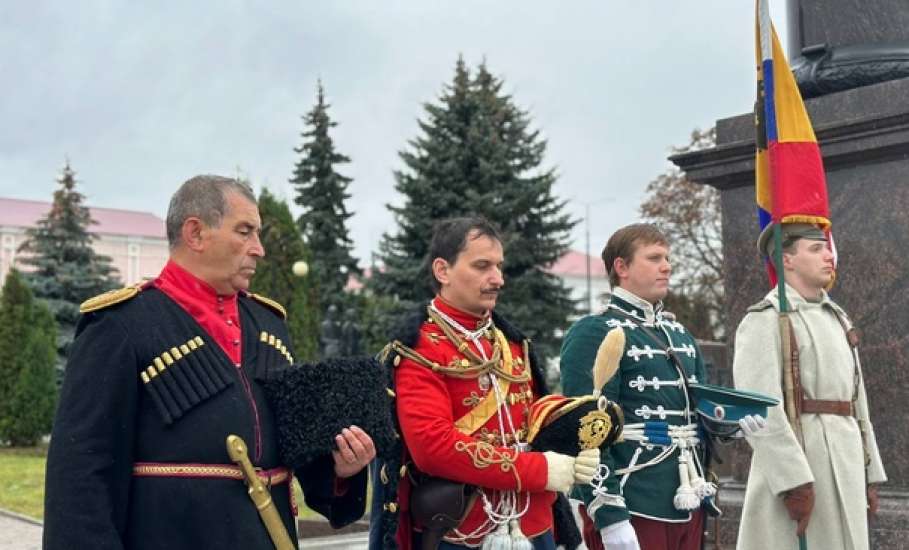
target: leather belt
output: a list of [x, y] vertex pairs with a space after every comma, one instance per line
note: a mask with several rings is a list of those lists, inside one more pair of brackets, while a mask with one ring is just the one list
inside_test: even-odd
[[845, 416], [853, 416], [852, 402], [848, 401], [814, 400], [808, 399], [803, 399], [801, 405], [801, 413], [826, 414]]
[[[138, 462], [133, 464], [133, 475], [139, 477], [170, 477], [243, 480], [244, 476], [238, 466], [231, 464], [164, 463]], [[257, 475], [272, 486], [287, 482], [292, 476], [292, 471], [286, 467], [279, 467], [265, 470], [256, 469]]]

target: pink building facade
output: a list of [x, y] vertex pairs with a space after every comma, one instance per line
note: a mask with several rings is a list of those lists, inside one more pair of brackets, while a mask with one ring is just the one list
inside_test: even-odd
[[[112, 258], [112, 263], [118, 270], [121, 281], [127, 285], [157, 276], [169, 257], [164, 220], [148, 212], [89, 207], [92, 219], [98, 222], [89, 229], [99, 237], [95, 242], [95, 250]], [[0, 198], [0, 286], [11, 268], [28, 269], [21, 263], [22, 255], [17, 252], [25, 237], [26, 229], [36, 226], [38, 221], [50, 211], [51, 202]]]

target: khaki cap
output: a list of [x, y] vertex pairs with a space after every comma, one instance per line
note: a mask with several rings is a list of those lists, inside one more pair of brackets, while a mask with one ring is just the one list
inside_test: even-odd
[[[812, 240], [827, 241], [826, 235], [817, 225], [802, 223], [787, 223], [782, 225], [782, 240], [785, 249], [787, 242], [792, 242], [799, 239], [807, 239]], [[772, 256], [774, 249], [773, 228], [776, 224], [770, 222], [761, 233], [757, 242], [759, 254], [763, 256]]]

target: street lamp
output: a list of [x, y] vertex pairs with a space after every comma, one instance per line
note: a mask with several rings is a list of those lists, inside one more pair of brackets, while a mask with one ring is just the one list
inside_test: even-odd
[[614, 200], [610, 195], [596, 200], [584, 203], [585, 207], [585, 252], [586, 274], [586, 291], [587, 311], [588, 315], [592, 313], [592, 289], [590, 253], [590, 207], [597, 204]]
[[292, 271], [295, 276], [300, 277], [304, 277], [308, 274], [309, 270], [309, 266], [307, 262], [303, 260], [297, 260], [292, 266]]

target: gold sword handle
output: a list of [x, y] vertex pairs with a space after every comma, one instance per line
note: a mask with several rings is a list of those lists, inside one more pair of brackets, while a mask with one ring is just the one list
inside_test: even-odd
[[236, 435], [230, 434], [226, 440], [227, 452], [233, 462], [240, 468], [245, 480], [250, 498], [256, 507], [276, 550], [294, 550], [295, 547], [273, 501], [268, 487], [257, 474], [248, 456], [248, 448], [243, 439]]

